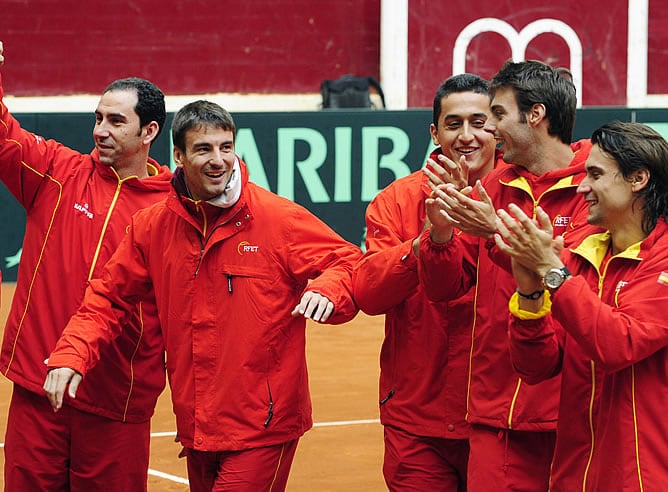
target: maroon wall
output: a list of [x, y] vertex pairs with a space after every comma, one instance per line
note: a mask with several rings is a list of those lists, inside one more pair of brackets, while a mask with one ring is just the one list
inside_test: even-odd
[[[380, 51], [380, 0], [257, 0], [250, 2], [199, 0], [176, 2], [168, 0], [146, 0], [107, 2], [72, 0], [0, 0], [0, 39], [4, 41], [7, 62], [2, 71], [10, 94], [18, 96], [98, 93], [111, 79], [135, 74], [155, 81], [167, 94], [194, 94], [223, 92], [292, 93], [317, 93], [321, 80], [349, 73], [379, 77]], [[580, 101], [585, 105], [625, 106], [626, 98], [628, 0], [546, 2], [541, 0], [409, 0], [408, 107], [430, 107], [434, 90], [443, 79], [451, 75], [454, 42], [461, 30], [476, 19], [489, 16], [507, 21], [517, 32], [535, 20], [549, 18], [561, 20], [575, 30], [583, 47], [583, 89]], [[668, 94], [668, 0], [649, 0], [648, 94]], [[509, 43], [495, 32], [477, 35], [468, 48], [466, 70], [490, 77], [511, 54]], [[546, 33], [535, 38], [528, 46], [525, 58], [546, 60], [554, 65], [569, 66], [570, 58], [566, 43], [558, 35]]]
[[[576, 32], [582, 45], [583, 65], [583, 105], [602, 105], [625, 106], [626, 100], [628, 2], [624, 0], [606, 0], [602, 2], [579, 0], [545, 2], [538, 0], [489, 0], [436, 2], [432, 0], [411, 0], [409, 14], [409, 106], [429, 106], [438, 83], [452, 73], [452, 51], [457, 37], [464, 27], [479, 18], [490, 17], [502, 19], [519, 32], [528, 24], [539, 19], [549, 18], [563, 21]], [[649, 0], [648, 57], [648, 93], [668, 94], [668, 0]], [[484, 33], [473, 39], [468, 49], [466, 70], [490, 77], [512, 53], [507, 40], [495, 33]], [[555, 66], [570, 66], [569, 48], [562, 38], [554, 34], [547, 33], [538, 35], [529, 45], [524, 58], [544, 60]]]
[[380, 0], [338, 0], [334, 2], [303, 0], [255, 0], [251, 1], [201, 0], [180, 1], [158, 0], [121, 1], [43, 0], [0, 0], [0, 40], [4, 41], [6, 62], [3, 72], [7, 87], [11, 79], [11, 95], [24, 96], [86, 93], [97, 94], [113, 79], [133, 74], [153, 80], [168, 94], [187, 94], [229, 92], [285, 93], [318, 92], [321, 80], [349, 73], [379, 77], [379, 42]]

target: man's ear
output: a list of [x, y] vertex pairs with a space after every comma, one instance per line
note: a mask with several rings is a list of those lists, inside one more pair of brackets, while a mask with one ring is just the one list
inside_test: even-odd
[[637, 192], [645, 188], [649, 182], [650, 176], [650, 171], [646, 168], [640, 168], [632, 173], [631, 180], [632, 191]]
[[173, 149], [173, 154], [174, 162], [177, 167], [183, 167], [182, 161], [184, 156], [182, 151], [177, 147], [175, 146]]
[[527, 121], [533, 126], [537, 126], [541, 121], [545, 120], [546, 113], [546, 109], [544, 104], [540, 103], [534, 103], [530, 109], [527, 114]]
[[156, 121], [152, 121], [143, 127], [144, 129], [144, 143], [149, 144], [153, 142], [157, 136], [159, 132], [159, 126]]
[[438, 147], [440, 144], [438, 140], [438, 130], [435, 124], [431, 122], [430, 127], [430, 136], [431, 134], [433, 144]]

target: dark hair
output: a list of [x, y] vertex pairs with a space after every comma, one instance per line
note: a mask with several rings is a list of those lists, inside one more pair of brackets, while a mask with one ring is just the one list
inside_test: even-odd
[[441, 113], [441, 100], [453, 93], [472, 92], [479, 94], [488, 95], [489, 91], [489, 82], [477, 75], [466, 73], [452, 76], [445, 80], [438, 89], [434, 97], [433, 106], [433, 124], [438, 127], [438, 123]]
[[181, 150], [185, 151], [185, 138], [188, 131], [194, 128], [198, 128], [204, 126], [210, 126], [232, 131], [236, 137], [236, 129], [234, 121], [229, 112], [217, 104], [209, 101], [201, 100], [190, 103], [181, 108], [174, 116], [172, 123], [172, 131], [173, 145]]
[[614, 121], [604, 125], [594, 131], [591, 138], [592, 143], [596, 145], [605, 153], [616, 161], [625, 180], [630, 181], [634, 172], [644, 168], [648, 170], [650, 175], [648, 183], [643, 189], [637, 192], [637, 196], [644, 198], [643, 209], [643, 231], [648, 234], [655, 227], [659, 217], [668, 218], [668, 142], [656, 131], [645, 124]]
[[158, 123], [159, 129], [156, 138], [159, 136], [165, 123], [166, 113], [164, 95], [162, 91], [152, 83], [144, 79], [133, 77], [116, 80], [108, 85], [104, 92], [105, 93], [113, 91], [134, 91], [137, 96], [137, 103], [134, 109], [140, 120], [140, 126], [143, 127], [153, 121]]
[[571, 73], [563, 68], [554, 68], [540, 61], [530, 61], [516, 62], [508, 61], [492, 79], [490, 86], [490, 93], [492, 97], [499, 88], [509, 87], [513, 89], [521, 116], [521, 121], [526, 121], [525, 116], [534, 104], [544, 104], [546, 112], [546, 117], [549, 122], [548, 134], [557, 136], [563, 143], [570, 144], [572, 140], [572, 135], [575, 122], [577, 101], [576, 92]]

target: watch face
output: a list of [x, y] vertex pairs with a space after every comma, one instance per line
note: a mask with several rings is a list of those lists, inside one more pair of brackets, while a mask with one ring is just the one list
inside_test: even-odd
[[554, 289], [558, 288], [562, 284], [564, 280], [564, 276], [559, 269], [553, 269], [548, 271], [544, 278], [544, 283], [547, 288]]

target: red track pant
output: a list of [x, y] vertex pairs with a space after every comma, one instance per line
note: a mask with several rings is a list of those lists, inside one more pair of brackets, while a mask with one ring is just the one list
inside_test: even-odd
[[135, 424], [123, 423], [81, 411], [65, 405], [59, 412], [54, 413], [45, 395], [38, 395], [15, 384], [9, 410], [5, 443], [5, 488], [9, 491], [47, 490], [51, 492], [67, 491], [76, 492], [107, 491], [122, 492], [146, 492], [150, 436], [150, 422]]
[[555, 432], [514, 431], [472, 424], [470, 435], [470, 451], [468, 469], [468, 492], [503, 492], [507, 491], [520, 492], [539, 492], [548, 490], [550, 469], [555, 443]]
[[450, 439], [416, 436], [395, 427], [385, 425], [384, 429], [385, 443], [385, 450], [383, 472], [386, 483], [390, 491], [401, 491], [462, 492], [466, 490], [467, 465], [469, 450], [468, 440], [462, 439]]
[[186, 449], [189, 483], [191, 492], [215, 492], [222, 491], [245, 492], [269, 491], [274, 492], [281, 492], [285, 490], [291, 465], [296, 451], [298, 439], [278, 445], [248, 449], [249, 450], [217, 452], [198, 451], [191, 449]]

